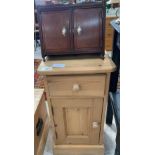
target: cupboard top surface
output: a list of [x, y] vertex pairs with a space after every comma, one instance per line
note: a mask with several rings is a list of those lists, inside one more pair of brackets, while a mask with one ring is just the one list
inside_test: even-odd
[[95, 5], [93, 4], [100, 5], [104, 5], [104, 3], [102, 2], [92, 2], [80, 3], [70, 4], [72, 3], [66, 4], [53, 4], [52, 1], [39, 0], [35, 0], [35, 6], [38, 7], [61, 7], [59, 6], [64, 7], [71, 7], [72, 6], [73, 7], [82, 6]]
[[105, 73], [109, 73], [115, 71], [116, 66], [115, 65], [111, 59], [112, 58], [104, 58], [104, 60], [100, 58], [92, 58], [88, 59], [76, 59], [58, 60], [49, 60], [45, 62], [42, 61], [38, 68], [38, 73], [42, 75], [59, 75], [76, 74], [88, 74]]

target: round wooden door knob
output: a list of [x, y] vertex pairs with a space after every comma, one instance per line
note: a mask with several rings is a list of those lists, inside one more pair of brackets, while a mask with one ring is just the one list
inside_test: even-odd
[[79, 84], [74, 84], [73, 87], [73, 91], [79, 91], [80, 89], [80, 88]]

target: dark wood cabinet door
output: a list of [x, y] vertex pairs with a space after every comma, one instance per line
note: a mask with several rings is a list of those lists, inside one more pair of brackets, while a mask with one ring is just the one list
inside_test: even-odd
[[42, 50], [47, 54], [58, 54], [64, 52], [64, 53], [69, 51], [67, 50], [70, 50], [70, 24], [71, 14], [69, 10], [65, 10], [61, 11], [57, 11], [41, 12], [41, 20], [42, 38]]
[[102, 43], [103, 39], [102, 34], [103, 36], [102, 17], [102, 9], [100, 8], [89, 8], [87, 9], [75, 9], [74, 14], [74, 47], [76, 51], [85, 52], [98, 52], [102, 50]]

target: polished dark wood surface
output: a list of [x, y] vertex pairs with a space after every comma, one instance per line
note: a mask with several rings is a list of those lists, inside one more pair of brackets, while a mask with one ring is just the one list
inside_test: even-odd
[[[45, 50], [50, 53], [50, 52], [54, 51], [57, 52], [61, 52], [61, 51], [65, 52], [69, 51], [70, 47], [70, 15], [71, 15], [69, 10], [62, 10], [64, 11], [59, 11], [43, 12], [41, 13], [42, 25], [41, 24], [43, 41], [42, 39], [43, 46], [43, 51], [45, 51]], [[62, 35], [62, 29], [65, 28], [66, 30], [66, 36]]]
[[[101, 37], [102, 31], [102, 22], [101, 18], [102, 14], [102, 9], [95, 8], [92, 8], [88, 9], [76, 9], [74, 12], [74, 40], [75, 50], [77, 51], [81, 51], [86, 52], [93, 51], [95, 52], [101, 50], [102, 45], [101, 40], [102, 42], [102, 35]], [[81, 34], [78, 34], [77, 32], [78, 26], [80, 26], [82, 30], [81, 29]]]
[[[56, 55], [77, 54], [86, 54], [96, 53], [104, 55], [104, 51], [105, 17], [105, 7], [104, 3], [97, 3], [75, 4], [71, 4], [65, 5], [61, 4], [57, 5], [45, 4], [41, 5], [40, 2], [38, 5], [36, 4], [38, 14], [40, 29], [40, 38], [41, 42], [42, 54], [43, 58], [46, 56]], [[63, 35], [63, 30], [65, 27], [65, 35]], [[79, 26], [80, 28], [80, 34], [78, 31]]]

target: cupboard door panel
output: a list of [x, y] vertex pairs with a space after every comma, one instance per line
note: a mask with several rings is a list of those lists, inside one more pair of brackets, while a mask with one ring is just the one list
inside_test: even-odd
[[42, 26], [41, 24], [42, 32], [42, 36], [44, 52], [45, 51], [49, 53], [64, 52], [68, 52], [68, 51], [70, 48], [70, 19], [71, 15], [69, 10], [65, 10], [63, 11], [58, 11], [42, 12], [41, 14]]
[[92, 51], [93, 52], [101, 50], [102, 42], [103, 41], [102, 36], [102, 15], [102, 9], [98, 8], [91, 8], [87, 9], [76, 9], [74, 12], [74, 42], [75, 50], [77, 51], [81, 50], [80, 51], [88, 52]]
[[52, 99], [53, 113], [54, 117], [54, 121], [57, 135], [56, 144], [98, 144], [99, 140], [100, 128], [101, 116], [102, 114], [103, 100], [102, 98], [98, 99], [77, 99], [73, 98], [75, 99]]
[[66, 131], [67, 135], [83, 135], [88, 136], [88, 127], [84, 124], [87, 124], [89, 115], [90, 110], [87, 106], [86, 108], [66, 108], [64, 112], [65, 114], [66, 124], [65, 124], [67, 128], [66, 127]]

